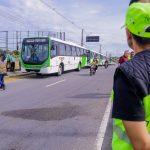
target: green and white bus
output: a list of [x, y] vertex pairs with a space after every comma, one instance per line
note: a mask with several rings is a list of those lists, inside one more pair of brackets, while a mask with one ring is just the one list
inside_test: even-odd
[[94, 58], [97, 58], [99, 61], [99, 66], [103, 66], [105, 62], [106, 58], [107, 59], [105, 55], [104, 57], [104, 55], [92, 50], [88, 50], [86, 54], [87, 58], [88, 62], [87, 60], [87, 64], [89, 67]]
[[28, 72], [33, 71], [37, 73], [38, 74], [45, 74], [58, 73], [58, 75], [60, 75], [65, 71], [72, 70], [76, 69], [76, 70], [80, 71], [81, 68], [88, 66], [96, 55], [97, 55], [99, 59], [101, 55], [99, 53], [91, 51], [86, 48], [71, 42], [64, 41], [56, 38], [48, 37], [37, 37], [33, 38], [26, 38], [24, 39], [22, 44], [21, 59], [21, 68], [22, 72]]

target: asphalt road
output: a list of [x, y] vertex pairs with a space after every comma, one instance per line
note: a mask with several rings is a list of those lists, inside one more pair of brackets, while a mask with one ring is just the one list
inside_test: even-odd
[[[95, 76], [89, 77], [89, 69], [84, 69], [80, 72], [73, 72], [65, 73], [62, 77], [50, 76], [40, 77], [32, 76], [7, 84], [7, 89], [4, 91], [0, 91], [0, 150], [96, 150], [96, 141], [99, 128], [108, 102], [110, 95], [112, 87], [113, 75], [115, 68], [114, 66], [107, 69], [100, 68]], [[111, 121], [110, 121], [106, 134], [103, 145], [103, 150], [110, 150], [111, 128]]]

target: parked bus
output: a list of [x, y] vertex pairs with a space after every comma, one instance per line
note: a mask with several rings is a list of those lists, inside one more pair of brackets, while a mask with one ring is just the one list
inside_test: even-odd
[[71, 42], [62, 41], [62, 40], [50, 37], [39, 37], [35, 38], [26, 38], [24, 39], [22, 44], [21, 59], [21, 68], [23, 72], [28, 72], [33, 71], [37, 73], [38, 74], [47, 74], [56, 73], [60, 76], [64, 71], [73, 70], [75, 69], [79, 71], [84, 67], [88, 66], [91, 62], [94, 57], [94, 55], [101, 55], [97, 53], [92, 51], [91, 51], [86, 48]]

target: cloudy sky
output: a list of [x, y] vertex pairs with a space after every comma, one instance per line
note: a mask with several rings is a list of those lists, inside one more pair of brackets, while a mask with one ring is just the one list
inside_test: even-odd
[[[121, 29], [121, 26], [124, 25], [124, 19], [125, 13], [129, 3], [129, 0], [42, 0], [50, 6], [55, 9], [66, 17], [85, 30], [85, 35], [100, 35], [102, 47], [102, 51], [105, 55], [106, 51], [113, 54], [117, 55], [121, 54], [124, 50], [129, 48], [127, 47], [124, 29]], [[68, 22], [53, 11], [45, 5], [39, 0], [0, 0], [0, 30], [11, 30], [9, 31], [18, 30], [38, 30], [65, 31], [67, 38], [80, 44], [81, 36], [81, 29], [80, 29]], [[99, 44], [96, 44], [95, 49], [99, 50]]]

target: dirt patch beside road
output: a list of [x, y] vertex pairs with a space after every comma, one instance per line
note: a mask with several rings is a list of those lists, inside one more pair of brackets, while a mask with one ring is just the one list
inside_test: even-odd
[[5, 77], [5, 83], [6, 83], [14, 82], [20, 78], [17, 77]]

